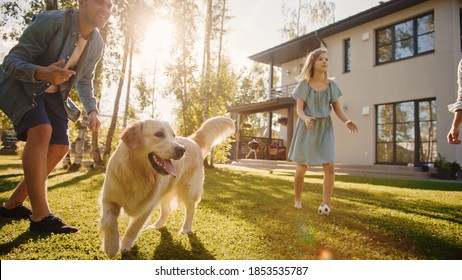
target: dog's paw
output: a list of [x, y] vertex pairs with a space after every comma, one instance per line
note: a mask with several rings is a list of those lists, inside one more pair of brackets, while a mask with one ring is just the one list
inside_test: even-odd
[[119, 250], [119, 245], [120, 247], [118, 240], [117, 243], [104, 242], [103, 247], [103, 249], [108, 258], [112, 259], [113, 258], [116, 256]]
[[186, 235], [192, 233], [192, 229], [190, 228], [182, 228], [179, 232], [179, 234], [184, 235]]
[[135, 239], [134, 241], [134, 239], [130, 239], [124, 238], [121, 243], [121, 247], [120, 250], [123, 251], [131, 251], [133, 247]]
[[165, 227], [165, 223], [162, 223], [158, 221], [155, 222], [155, 223], [145, 228], [148, 229], [160, 229], [164, 227]]

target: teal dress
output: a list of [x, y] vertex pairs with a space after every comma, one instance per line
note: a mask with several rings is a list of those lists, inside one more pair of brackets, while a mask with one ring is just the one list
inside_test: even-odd
[[307, 116], [317, 117], [313, 122], [313, 129], [309, 132], [303, 122], [299, 117], [289, 151], [288, 156], [289, 160], [306, 165], [320, 165], [335, 162], [335, 155], [334, 134], [332, 121], [330, 114], [332, 109], [331, 104], [336, 102], [342, 94], [339, 88], [335, 82], [331, 80], [324, 91], [318, 92], [311, 88], [306, 80], [302, 80], [296, 87], [291, 94], [294, 99], [300, 98], [305, 101], [305, 106], [304, 111]]

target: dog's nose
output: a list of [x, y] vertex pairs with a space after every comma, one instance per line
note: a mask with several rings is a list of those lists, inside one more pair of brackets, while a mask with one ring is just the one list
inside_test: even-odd
[[181, 158], [183, 156], [185, 152], [185, 148], [182, 146], [176, 146], [175, 149], [175, 154], [177, 158]]

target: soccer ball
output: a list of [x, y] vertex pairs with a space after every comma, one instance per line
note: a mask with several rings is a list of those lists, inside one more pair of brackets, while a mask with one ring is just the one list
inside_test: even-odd
[[328, 205], [323, 204], [319, 206], [318, 210], [318, 214], [320, 215], [324, 215], [328, 216], [330, 214], [331, 210]]

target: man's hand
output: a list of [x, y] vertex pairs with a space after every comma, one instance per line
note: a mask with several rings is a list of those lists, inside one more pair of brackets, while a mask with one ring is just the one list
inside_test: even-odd
[[459, 129], [456, 127], [452, 127], [447, 136], [448, 143], [453, 144], [460, 144], [461, 142], [461, 140], [459, 138]]
[[38, 81], [42, 81], [44, 80], [50, 82], [51, 84], [58, 85], [63, 83], [67, 81], [71, 76], [76, 74], [76, 72], [71, 70], [63, 69], [65, 62], [64, 58], [61, 60], [56, 62], [46, 67], [41, 66], [37, 66], [35, 73], [35, 79]]
[[452, 125], [450, 130], [447, 136], [448, 143], [453, 144], [461, 144], [462, 141], [461, 140], [459, 137], [460, 129], [461, 124], [462, 126], [462, 110], [457, 110], [455, 113]]
[[88, 116], [88, 128], [93, 132], [97, 132], [99, 129], [101, 125], [101, 123], [99, 119], [98, 115], [96, 111], [91, 111]]

